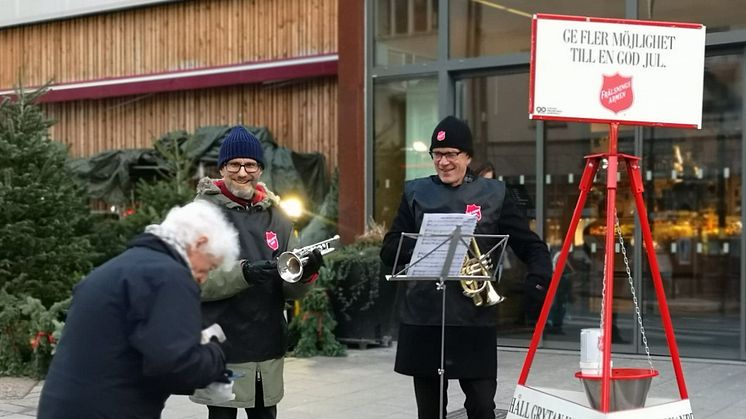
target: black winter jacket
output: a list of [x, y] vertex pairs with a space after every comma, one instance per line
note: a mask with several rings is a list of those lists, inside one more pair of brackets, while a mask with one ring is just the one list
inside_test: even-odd
[[142, 234], [132, 241], [126, 251], [94, 270], [74, 288], [73, 298], [61, 339], [52, 362], [42, 391], [38, 412], [39, 419], [117, 418], [122, 419], [159, 418], [166, 399], [171, 394], [191, 394], [195, 389], [204, 387], [221, 376], [225, 368], [223, 351], [215, 344], [200, 345], [200, 291], [185, 260], [171, 247], [152, 234]]
[[[246, 288], [227, 298], [203, 302], [203, 325], [217, 323], [221, 325], [230, 344], [226, 354], [228, 363], [259, 362], [283, 357], [287, 349], [287, 322], [284, 316], [285, 301], [284, 282], [273, 267], [265, 270], [258, 270], [247, 281]], [[198, 199], [206, 200], [222, 208], [226, 216], [239, 233], [240, 250], [239, 259], [254, 263], [265, 261], [275, 261], [280, 254], [288, 249], [292, 231], [292, 222], [274, 202], [274, 196], [267, 191], [267, 197], [255, 205], [245, 207], [227, 198], [210, 179], [203, 179], [198, 186]], [[238, 276], [243, 284], [245, 275], [238, 269], [233, 272], [211, 274], [204, 286], [213, 287], [222, 282], [221, 278], [232, 280], [229, 276]], [[203, 301], [206, 292], [203, 288]], [[302, 283], [297, 287], [306, 287]]]
[[[418, 233], [425, 213], [465, 213], [470, 210], [480, 211], [475, 234], [509, 234], [508, 244], [514, 252], [528, 267], [526, 282], [532, 286], [539, 284], [546, 288], [550, 280], [552, 269], [549, 253], [546, 244], [531, 230], [525, 217], [506, 192], [506, 188], [503, 182], [467, 174], [462, 184], [454, 187], [442, 183], [436, 175], [406, 182], [400, 206], [391, 228], [385, 235], [380, 258], [389, 266], [393, 265], [402, 232]], [[412, 281], [407, 283], [407, 289], [401, 313], [401, 321], [406, 324], [419, 325], [441, 325], [441, 295], [432, 281]], [[485, 307], [476, 307], [470, 298], [464, 297], [460, 285], [446, 285], [446, 326], [496, 326], [497, 306]], [[399, 264], [410, 262], [415, 240], [404, 240]], [[493, 241], [481, 239], [477, 243], [485, 251], [491, 247]]]

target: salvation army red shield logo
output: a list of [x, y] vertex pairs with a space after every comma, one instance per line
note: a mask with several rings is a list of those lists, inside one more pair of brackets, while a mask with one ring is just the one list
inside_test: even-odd
[[265, 236], [266, 242], [269, 248], [270, 248], [274, 251], [278, 249], [279, 245], [279, 244], [276, 233], [271, 231], [267, 231], [266, 233], [265, 231]]
[[600, 91], [599, 98], [601, 105], [615, 113], [618, 113], [632, 106], [633, 100], [632, 77], [624, 77], [617, 73], [611, 76], [603, 75], [603, 84]]
[[437, 141], [444, 141], [446, 137], [446, 135], [445, 131], [442, 130], [437, 133], [436, 138]]
[[477, 221], [481, 221], [481, 206], [474, 204], [467, 204], [465, 213], [467, 214], [471, 214], [476, 215]]

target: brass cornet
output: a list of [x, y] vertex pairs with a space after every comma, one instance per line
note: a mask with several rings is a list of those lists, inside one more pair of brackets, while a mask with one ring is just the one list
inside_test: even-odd
[[[505, 297], [499, 295], [495, 290], [489, 280], [482, 281], [470, 280], [461, 280], [460, 282], [465, 296], [472, 298], [473, 302], [476, 306], [491, 306], [504, 301]], [[490, 276], [491, 263], [488, 258], [482, 256], [481, 252], [475, 239], [473, 237], [470, 243], [469, 250], [474, 257], [470, 259], [468, 253], [466, 256], [460, 272], [462, 276]]]
[[336, 234], [334, 237], [305, 247], [284, 252], [278, 257], [277, 264], [277, 270], [283, 280], [289, 283], [295, 283], [299, 281], [303, 274], [303, 267], [308, 259], [308, 255], [316, 249], [319, 249], [322, 255], [333, 252], [335, 248], [331, 246], [332, 242], [339, 240], [340, 236]]

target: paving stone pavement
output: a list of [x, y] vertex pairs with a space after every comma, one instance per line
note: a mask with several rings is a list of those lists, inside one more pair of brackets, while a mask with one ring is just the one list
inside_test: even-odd
[[[288, 358], [285, 369], [286, 395], [278, 407], [278, 419], [416, 419], [415, 405], [411, 379], [393, 372], [395, 347], [370, 347], [366, 349], [349, 349], [347, 357], [337, 358], [320, 357], [306, 358]], [[699, 419], [719, 419], [742, 418], [746, 407], [746, 363], [685, 360], [683, 366], [688, 391], [695, 415]], [[527, 382], [530, 387], [548, 387], [566, 391], [582, 392], [582, 385], [572, 376], [577, 368], [578, 352], [539, 350], [535, 358]], [[43, 383], [8, 377], [0, 379], [0, 419], [26, 419], [35, 417], [36, 408]], [[500, 413], [508, 408], [525, 356], [525, 349], [501, 348], [499, 352], [499, 385], [495, 400]], [[661, 375], [653, 380], [648, 401], [678, 399], [678, 391], [670, 360], [666, 358], [654, 358], [654, 365]], [[167, 402], [162, 417], [166, 419], [206, 419], [206, 407], [191, 403], [186, 396], [173, 396]], [[456, 381], [449, 385], [449, 419], [465, 418], [462, 393]], [[644, 358], [614, 354], [614, 367], [646, 365]], [[241, 413], [238, 418], [246, 417]]]

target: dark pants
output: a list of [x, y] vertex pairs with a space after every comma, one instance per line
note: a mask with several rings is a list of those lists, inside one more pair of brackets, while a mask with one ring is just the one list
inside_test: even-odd
[[[277, 415], [277, 407], [273, 406], [265, 407], [263, 399], [263, 390], [261, 382], [257, 382], [256, 387], [255, 408], [245, 408], [246, 414], [248, 419], [275, 419]], [[214, 406], [207, 405], [209, 412], [208, 419], [236, 419], [238, 410], [237, 408]]]
[[[494, 419], [495, 404], [494, 399], [497, 387], [497, 381], [493, 378], [482, 378], [478, 379], [459, 379], [460, 386], [466, 397], [464, 405], [469, 419]], [[439, 405], [440, 382], [438, 377], [414, 377], [415, 394], [418, 412], [418, 419], [439, 419], [438, 409]], [[447, 396], [448, 380], [444, 380], [443, 405], [443, 418], [446, 417]]]

